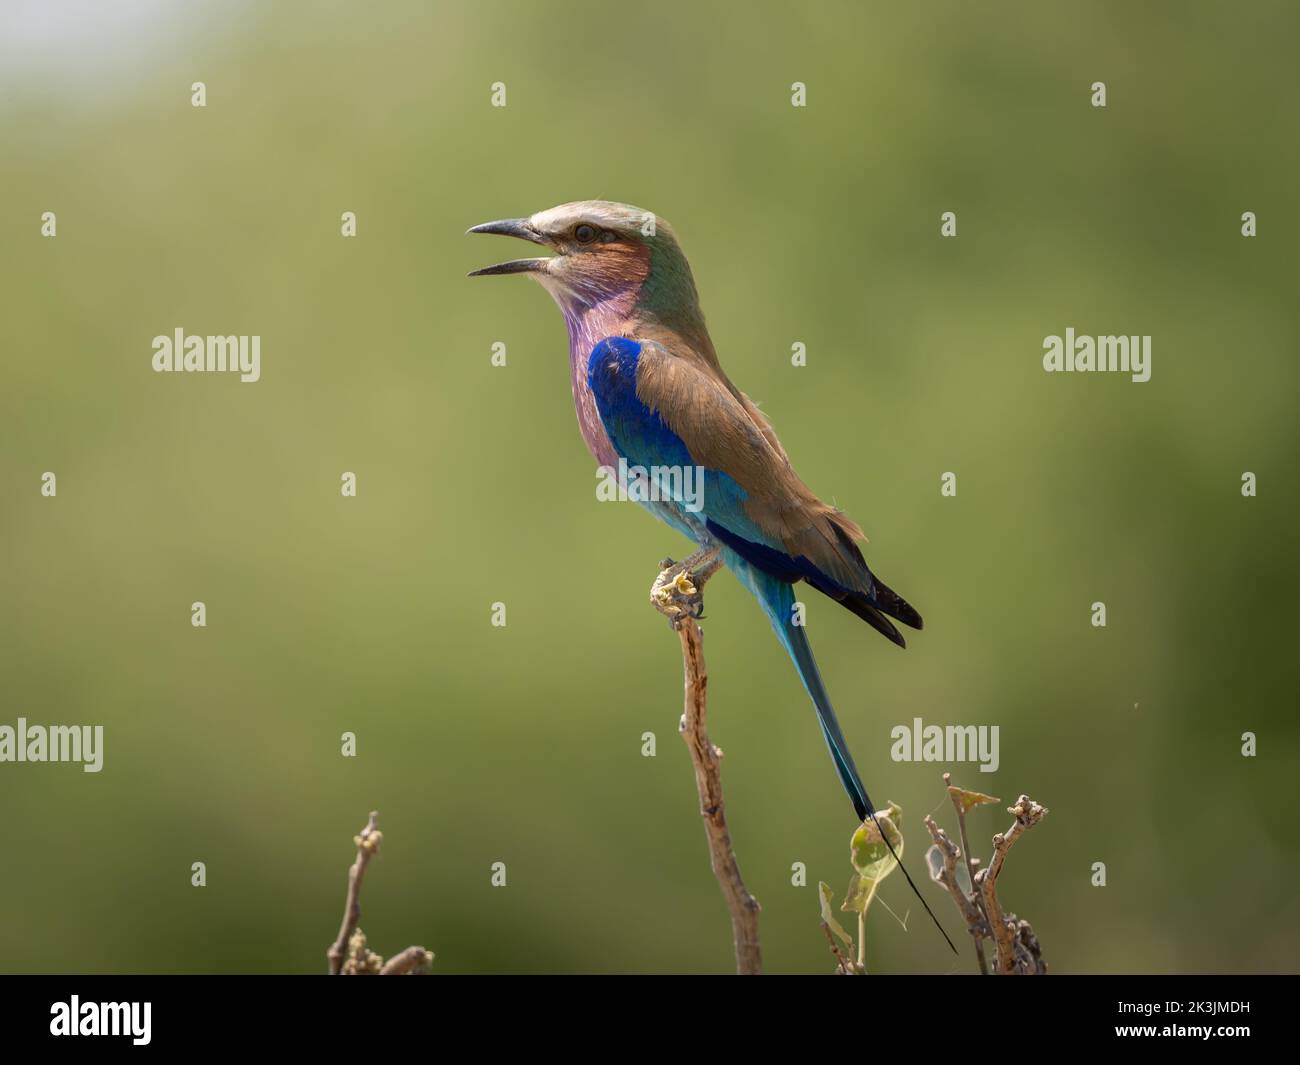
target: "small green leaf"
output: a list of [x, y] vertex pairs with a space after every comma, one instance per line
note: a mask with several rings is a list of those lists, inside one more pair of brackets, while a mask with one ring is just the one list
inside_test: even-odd
[[[887, 811], [878, 811], [875, 818], [864, 821], [854, 834], [851, 841], [851, 861], [859, 876], [871, 884], [878, 883], [893, 871], [903, 853], [903, 837], [897, 826], [901, 821], [901, 808], [890, 801]], [[886, 837], [892, 849], [884, 843]], [[882, 830], [888, 835], [883, 839]]]
[[[901, 808], [891, 802], [886, 811], [878, 811], [875, 818], [866, 820], [855, 832], [851, 840], [851, 860], [855, 870], [841, 908], [845, 912], [866, 913], [881, 882], [897, 866], [903, 850], [903, 836], [896, 826], [901, 816]], [[893, 854], [885, 843], [886, 839], [893, 849]]]
[[963, 814], [967, 813], [977, 805], [1001, 803], [1000, 799], [981, 793], [949, 785], [947, 789], [950, 795], [956, 798], [960, 805]]
[[835, 918], [831, 907], [833, 893], [828, 884], [819, 881], [819, 893], [822, 921], [843, 943], [851, 947], [852, 940]]
[[840, 908], [842, 912], [865, 913], [873, 897], [875, 888], [874, 882], [868, 882], [855, 872], [850, 879], [845, 898]]

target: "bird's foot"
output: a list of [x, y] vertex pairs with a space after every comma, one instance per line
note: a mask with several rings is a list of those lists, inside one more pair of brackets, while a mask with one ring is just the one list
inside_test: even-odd
[[662, 564], [661, 572], [654, 582], [650, 594], [651, 604], [669, 620], [671, 626], [676, 630], [687, 618], [697, 619], [703, 616], [703, 600], [702, 591], [692, 580], [688, 569], [681, 563], [673, 563], [671, 559], [666, 559]]
[[651, 604], [668, 619], [673, 629], [678, 629], [688, 619], [699, 619], [703, 617], [703, 586], [721, 564], [718, 547], [703, 547], [679, 563], [665, 558], [660, 564], [660, 572], [653, 583], [650, 595]]

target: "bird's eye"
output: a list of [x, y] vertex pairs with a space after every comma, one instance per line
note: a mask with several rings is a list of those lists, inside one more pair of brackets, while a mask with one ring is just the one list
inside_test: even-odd
[[574, 231], [574, 236], [577, 241], [584, 244], [589, 243], [596, 237], [596, 231], [592, 226], [585, 224], [579, 224]]

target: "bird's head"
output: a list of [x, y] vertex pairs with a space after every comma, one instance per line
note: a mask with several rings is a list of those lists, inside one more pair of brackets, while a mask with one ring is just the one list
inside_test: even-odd
[[512, 260], [470, 272], [470, 276], [525, 273], [541, 283], [566, 310], [590, 307], [625, 297], [638, 304], [647, 296], [655, 302], [682, 301], [695, 305], [695, 291], [688, 264], [669, 225], [652, 213], [630, 205], [607, 201], [591, 200], [565, 204], [522, 218], [501, 220], [474, 226], [467, 232], [506, 235], [520, 238], [550, 249], [552, 255]]

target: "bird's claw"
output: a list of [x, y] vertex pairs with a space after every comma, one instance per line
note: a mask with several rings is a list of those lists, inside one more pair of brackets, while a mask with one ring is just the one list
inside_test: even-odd
[[688, 571], [681, 567], [671, 566], [662, 571], [652, 587], [650, 599], [653, 606], [667, 617], [675, 630], [688, 618], [694, 619], [702, 616], [703, 606], [702, 593], [691, 580]]
[[651, 604], [666, 617], [674, 630], [679, 629], [687, 619], [698, 620], [704, 616], [703, 585], [716, 567], [707, 563], [697, 573], [691, 568], [702, 561], [694, 557], [675, 563], [670, 559], [665, 559], [660, 563], [661, 571], [652, 585], [650, 596]]

